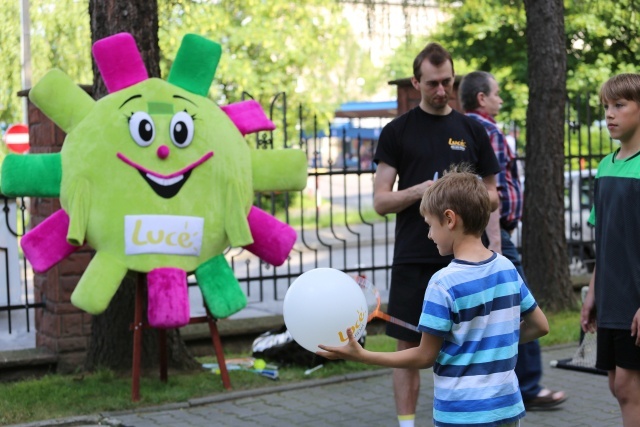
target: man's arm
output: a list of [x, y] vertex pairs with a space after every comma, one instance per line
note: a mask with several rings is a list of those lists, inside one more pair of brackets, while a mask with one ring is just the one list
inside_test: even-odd
[[533, 312], [526, 314], [520, 324], [520, 335], [519, 342], [520, 344], [532, 341], [549, 333], [549, 325], [546, 317], [540, 308], [537, 306]]
[[595, 266], [589, 283], [589, 288], [584, 300], [581, 311], [581, 327], [583, 332], [589, 332], [593, 333], [597, 331], [596, 314], [595, 300], [594, 287], [596, 270]]
[[499, 196], [497, 190], [497, 182], [496, 175], [489, 175], [482, 178], [483, 181], [486, 187], [488, 192], [491, 205], [491, 212], [495, 211], [499, 206]]
[[[402, 211], [417, 201], [421, 200], [425, 190], [433, 183], [432, 179], [406, 189], [397, 191], [393, 191], [393, 187], [397, 176], [397, 170], [384, 162], [379, 162], [376, 172], [374, 183], [374, 209], [380, 215], [385, 215], [391, 213], [397, 213]], [[494, 181], [494, 190], [495, 188], [495, 179]]]
[[489, 249], [496, 253], [502, 254], [500, 222], [500, 209], [497, 209], [491, 213], [490, 217], [489, 222], [486, 228], [486, 233], [489, 240], [489, 244], [488, 249]]
[[632, 321], [631, 332], [631, 336], [636, 338], [635, 340], [635, 344], [636, 346], [640, 346], [640, 308], [639, 308], [634, 316]]

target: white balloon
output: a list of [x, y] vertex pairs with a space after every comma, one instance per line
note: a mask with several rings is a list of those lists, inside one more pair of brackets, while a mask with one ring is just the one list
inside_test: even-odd
[[285, 325], [297, 343], [307, 350], [314, 352], [320, 350], [317, 345], [342, 346], [347, 344], [346, 329], [351, 328], [357, 340], [364, 334], [368, 315], [367, 303], [364, 295], [360, 287], [353, 278], [341, 271], [330, 268], [318, 268], [306, 272], [299, 276], [290, 286], [285, 296], [283, 306], [283, 313]]

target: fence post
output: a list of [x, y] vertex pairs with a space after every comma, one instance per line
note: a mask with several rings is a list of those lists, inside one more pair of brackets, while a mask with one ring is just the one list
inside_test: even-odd
[[[0, 306], [7, 306], [16, 305], [20, 303], [23, 290], [21, 285], [20, 272], [20, 266], [17, 241], [16, 236], [12, 233], [17, 230], [17, 210], [16, 199], [12, 198], [10, 199], [2, 198], [0, 202], [4, 217], [0, 219], [0, 280], [6, 280], [6, 289], [0, 287]], [[8, 316], [9, 327], [11, 327], [11, 311], [9, 311]]]

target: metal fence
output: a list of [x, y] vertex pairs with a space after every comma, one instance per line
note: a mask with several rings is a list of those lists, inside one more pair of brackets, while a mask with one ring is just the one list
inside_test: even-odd
[[3, 218], [0, 229], [0, 277], [5, 286], [0, 287], [0, 337], [5, 340], [16, 332], [31, 332], [33, 328], [34, 310], [42, 306], [42, 304], [34, 302], [32, 277], [29, 266], [25, 262], [18, 248], [18, 241], [23, 236], [29, 220], [28, 211], [28, 198], [11, 199], [1, 196]]
[[[256, 194], [255, 205], [293, 226], [298, 234], [298, 240], [286, 263], [279, 267], [270, 266], [243, 249], [230, 249], [226, 255], [251, 304], [282, 300], [291, 282], [303, 272], [311, 268], [330, 267], [365, 276], [377, 284], [383, 293], [387, 287], [393, 251], [394, 218], [378, 216], [373, 209], [373, 179], [375, 170], [372, 158], [376, 140], [335, 130], [329, 124], [321, 130], [315, 118], [305, 122], [306, 111], [299, 105], [293, 126], [287, 119], [288, 112], [285, 94], [279, 94], [274, 98], [269, 111], [270, 117], [276, 124], [277, 130], [255, 136], [256, 149], [293, 148], [305, 150], [308, 161], [308, 183], [304, 191], [281, 194]], [[298, 130], [293, 139], [289, 137], [291, 128]]]
[[[280, 267], [270, 266], [245, 250], [230, 247], [225, 255], [249, 298], [249, 308], [271, 303], [281, 303], [289, 285], [297, 276], [311, 268], [332, 267], [346, 272], [364, 275], [376, 285], [384, 296], [388, 286], [393, 253], [394, 216], [380, 217], [373, 211], [373, 181], [375, 166], [371, 161], [377, 142], [374, 131], [356, 129], [350, 133], [327, 126], [328, 131], [320, 129], [314, 117], [308, 124], [302, 106], [297, 109], [293, 122], [289, 121], [285, 94], [278, 94], [271, 104], [269, 114], [278, 127], [276, 131], [261, 133], [255, 136], [255, 149], [303, 149], [308, 157], [308, 185], [302, 192], [257, 194], [254, 204], [293, 226], [298, 231], [298, 240], [288, 260]], [[586, 223], [591, 205], [594, 171], [600, 159], [616, 148], [599, 116], [594, 119], [589, 98], [578, 99], [567, 103], [566, 157], [565, 218], [572, 273], [577, 274], [588, 272], [593, 264], [594, 250], [593, 233]], [[39, 307], [33, 300], [29, 266], [20, 260], [12, 262], [7, 248], [3, 248], [6, 276], [6, 300], [0, 298], [0, 334], [15, 333], [15, 319], [25, 319], [19, 323], [28, 332], [32, 330], [33, 311]], [[19, 238], [28, 219], [26, 200], [18, 199], [14, 211], [9, 207], [12, 202], [4, 198], [5, 221], [13, 239]], [[526, 168], [523, 146], [524, 130], [513, 124], [505, 129], [505, 133], [514, 138], [522, 173]], [[10, 280], [8, 272], [20, 267], [20, 284]], [[517, 232], [513, 239], [518, 243], [520, 238]], [[19, 225], [12, 223], [14, 215]]]

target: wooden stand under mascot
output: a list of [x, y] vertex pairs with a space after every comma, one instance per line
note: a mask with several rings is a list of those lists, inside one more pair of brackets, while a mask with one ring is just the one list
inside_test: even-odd
[[222, 253], [228, 246], [244, 247], [272, 265], [282, 265], [297, 239], [294, 229], [252, 205], [255, 191], [294, 191], [306, 186], [306, 156], [300, 149], [257, 150], [250, 147], [243, 135], [276, 128], [253, 99], [220, 107], [207, 97], [221, 54], [221, 45], [193, 34], [184, 37], [167, 81], [149, 77], [133, 37], [125, 32], [95, 42], [92, 51], [109, 94], [96, 102], [60, 70], [51, 70], [31, 90], [28, 98], [67, 134], [60, 154], [7, 155], [2, 167], [2, 192], [7, 196], [59, 197], [62, 208], [22, 237], [21, 246], [35, 272], [44, 272], [86, 243], [97, 251], [70, 298], [74, 305], [94, 315], [105, 311], [128, 270], [148, 274], [148, 323], [155, 328], [173, 328], [188, 325], [190, 314], [186, 275], [194, 272], [210, 314], [223, 319], [246, 307], [246, 297]]

